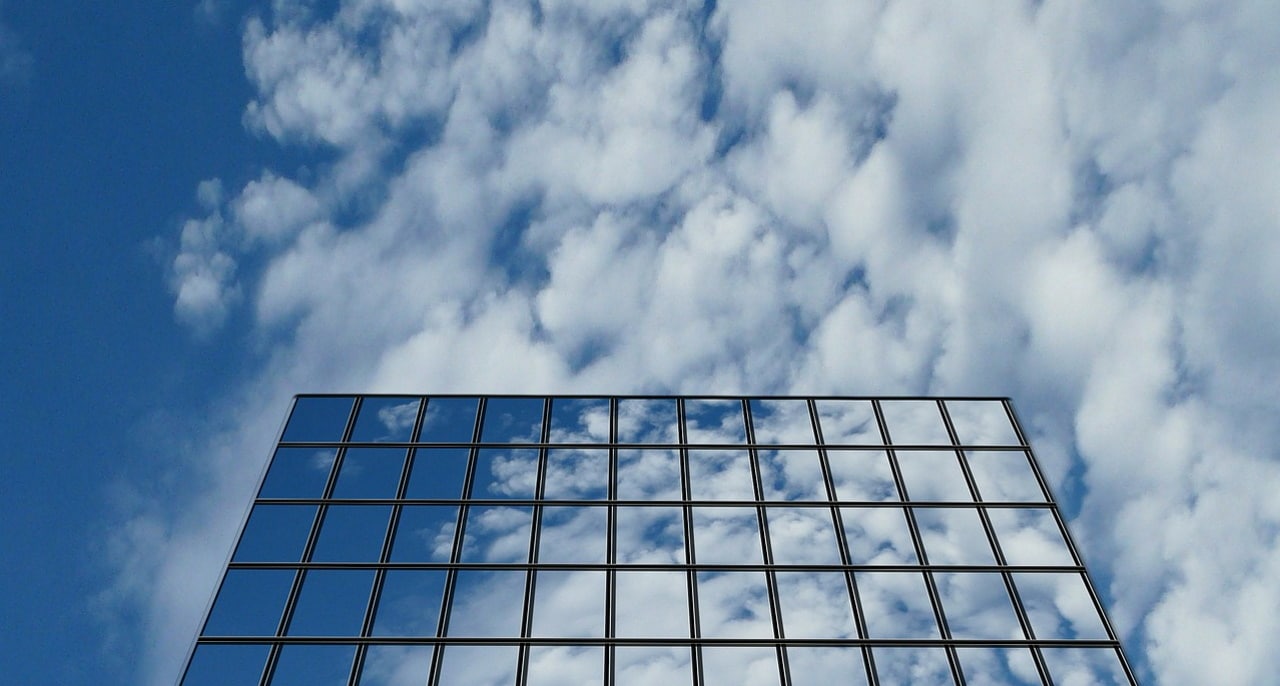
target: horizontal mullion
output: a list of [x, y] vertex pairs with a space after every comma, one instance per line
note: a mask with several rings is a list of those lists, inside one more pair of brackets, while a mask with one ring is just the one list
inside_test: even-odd
[[859, 638], [652, 638], [560, 637], [422, 637], [400, 636], [376, 637], [314, 636], [262, 637], [242, 636], [203, 636], [198, 639], [198, 644], [274, 644], [413, 645], [595, 646], [731, 646], [735, 647], [774, 646], [958, 647], [1119, 648], [1119, 642], [1101, 639], [925, 639]]
[[562, 563], [394, 562], [230, 562], [229, 569], [379, 570], [479, 570], [494, 571], [507, 570], [572, 571], [764, 571], [787, 572], [936, 572], [1033, 573], [1083, 573], [1085, 567], [1064, 565], [876, 565], [867, 564], [829, 565], [656, 563]]
[[1026, 451], [1030, 447], [1026, 445], [989, 445], [917, 444], [829, 444], [805, 443], [653, 443], [548, 443], [526, 442], [469, 443], [453, 442], [353, 442], [279, 441], [278, 448], [378, 448], [531, 449], [571, 449], [582, 450], [615, 448], [622, 450], [632, 449], [691, 450], [740, 450], [750, 448], [761, 450], [814, 450], [821, 449], [841, 451], [883, 451], [889, 449], [905, 451], [937, 451], [941, 450], [990, 451]]
[[517, 499], [513, 498], [487, 499], [414, 499], [368, 498], [257, 498], [254, 504], [269, 505], [413, 505], [532, 506], [571, 506], [590, 507], [594, 506], [659, 507], [689, 506], [694, 507], [746, 507], [815, 508], [845, 507], [850, 508], [923, 508], [998, 509], [1058, 509], [1055, 503], [1048, 501], [869, 501], [847, 500], [823, 501], [813, 500], [799, 501], [777, 500], [618, 500], [596, 499]]

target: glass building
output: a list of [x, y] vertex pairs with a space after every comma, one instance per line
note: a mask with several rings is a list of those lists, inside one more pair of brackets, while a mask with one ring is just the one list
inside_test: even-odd
[[983, 398], [356, 396], [297, 396], [187, 665], [183, 685], [546, 685], [1056, 684], [1136, 684], [1131, 670], [1008, 400]]

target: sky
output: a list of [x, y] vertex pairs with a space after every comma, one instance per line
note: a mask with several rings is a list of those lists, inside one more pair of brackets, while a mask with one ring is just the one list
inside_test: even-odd
[[922, 0], [693, 3], [647, 1], [297, 0], [94, 4], [0, 0], [0, 373], [6, 398], [0, 419], [12, 456], [0, 493], [5, 503], [0, 658], [17, 683], [172, 684], [294, 392], [387, 392], [976, 394], [1012, 397], [1145, 683], [1263, 684], [1280, 670], [1271, 639], [1280, 632], [1279, 424], [1280, 378], [1280, 136], [1280, 5], [1259, 1], [982, 0], [951, 6]]

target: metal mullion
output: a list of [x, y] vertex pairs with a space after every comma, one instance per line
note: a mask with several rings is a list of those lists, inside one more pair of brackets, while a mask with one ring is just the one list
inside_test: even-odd
[[[815, 400], [808, 398], [806, 403], [816, 440], [822, 445], [817, 450], [824, 485], [828, 498], [831, 502], [830, 506], [841, 562], [846, 568], [852, 566], [852, 556], [849, 550], [843, 523], [843, 517], [840, 507], [835, 504], [838, 500], [831, 471]], [[869, 639], [869, 633], [857, 586], [856, 574], [847, 568], [844, 575], [858, 635], [860, 639]], [[861, 648], [865, 669], [867, 673], [869, 686], [878, 686], [879, 682], [873, 654], [870, 648], [865, 646]]]
[[[618, 452], [617, 448], [618, 426], [618, 397], [609, 397], [609, 432], [607, 502], [606, 561], [609, 567], [606, 571], [605, 624], [604, 628], [606, 639], [616, 639], [616, 590], [617, 538], [616, 532], [617, 520], [617, 482]], [[603, 683], [607, 686], [615, 686], [616, 644], [610, 640], [605, 645]]]
[[[681, 472], [681, 491], [684, 522], [686, 564], [690, 565], [686, 572], [687, 596], [691, 639], [701, 639], [697, 586], [696, 557], [691, 501], [692, 497], [691, 490], [685, 407], [685, 397], [677, 397], [677, 423], [679, 447], [679, 460]], [[691, 667], [694, 686], [703, 686], [701, 645], [696, 643], [691, 646]]]
[[[742, 399], [741, 404], [748, 446], [749, 462], [752, 475], [754, 496], [759, 503], [756, 508], [762, 549], [762, 556], [767, 568], [765, 572], [767, 593], [769, 597], [774, 638], [784, 640], [785, 634], [777, 585], [777, 577], [772, 568], [774, 564], [765, 506], [765, 499], [757, 452], [754, 446], [755, 440], [754, 427], [748, 399]], [[782, 686], [790, 686], [791, 682], [788, 657], [784, 647], [778, 643], [776, 650], [779, 672]]]
[[[407, 490], [407, 486], [416, 456], [417, 449], [411, 447], [406, 450], [405, 458], [396, 492], [396, 501], [393, 505], [379, 560], [380, 564], [388, 564], [403, 506], [402, 502]], [[374, 581], [361, 632], [362, 637], [371, 636], [377, 608], [388, 569], [380, 566], [376, 569]], [[368, 645], [363, 643], [357, 646], [355, 661], [348, 686], [356, 686], [360, 678], [367, 655]], [[411, 437], [418, 437], [425, 416], [427, 399], [420, 397], [418, 410], [411, 432]]]
[[[337, 450], [322, 496], [323, 500], [319, 505], [301, 557], [302, 562], [310, 561], [328, 506], [327, 501], [331, 499], [345, 453], [345, 446]], [[287, 632], [295, 610], [298, 597], [307, 572], [305, 568], [297, 568], [276, 633], [276, 638], [283, 637]], [[267, 686], [273, 678], [278, 661], [281, 647], [280, 642], [276, 641], [271, 645], [260, 681], [260, 686]], [[349, 440], [363, 399], [357, 395], [354, 400], [340, 439], [344, 443]]]
[[[527, 558], [532, 566], [526, 571], [526, 584], [521, 624], [521, 639], [528, 639], [531, 635], [536, 585], [537, 567], [543, 509], [547, 463], [547, 450], [545, 446], [538, 448], [538, 460], [535, 481], [534, 501], [538, 504], [533, 505], [529, 550]], [[516, 686], [523, 686], [528, 680], [529, 644], [523, 641], [519, 644], [516, 679]], [[551, 418], [552, 398], [544, 397], [540, 439], [543, 444], [548, 443]]]
[[1082, 557], [1066, 525], [1052, 490], [1040, 468], [1010, 401], [1006, 398], [1001, 401], [1019, 441], [1026, 450], [1025, 454], [1040, 485], [1044, 495], [1048, 500], [1052, 514], [1058, 526], [1074, 562], [1080, 569], [1079, 573], [1083, 581], [1108, 638], [1116, 643], [1116, 652], [1126, 677], [1132, 686], [1137, 686], [1138, 682], [1122, 648], [1118, 636], [1105, 611], [1098, 593], [1086, 568]]
[[[1034, 629], [1008, 567], [1009, 566], [986, 508], [979, 505], [975, 507], [999, 569], [999, 573], [1005, 586], [1024, 636], [1029, 639], [1035, 639]], [[936, 402], [968, 489], [974, 502], [980, 504], [982, 500], [981, 493], [960, 443], [959, 437], [944, 401], [938, 400]], [[1040, 649], [1032, 645], [1030, 649], [1038, 675], [1045, 686], [1052, 686], [1053, 681]]]
[[[921, 571], [938, 626], [941, 638], [949, 642], [952, 638], [933, 575], [928, 571]], [[927, 554], [914, 512], [911, 508], [903, 508], [919, 561], [923, 566], [928, 564]], [[888, 447], [886, 451], [895, 483], [904, 502], [909, 499], [909, 494], [902, 476], [894, 448]], [[955, 683], [959, 686], [964, 686], [965, 682], [954, 645], [948, 642], [945, 647], [949, 666]], [[884, 442], [887, 446], [892, 444], [891, 434], [884, 418], [881, 404], [877, 398], [871, 401], [876, 421]]]
[[[447, 635], [448, 627], [456, 584], [457, 566], [460, 560], [469, 506], [468, 502], [472, 490], [478, 456], [477, 446], [481, 435], [487, 402], [487, 396], [479, 396], [473, 428], [473, 439], [469, 447], [468, 463], [464, 477], [462, 499], [459, 505], [457, 521], [455, 525], [455, 535], [445, 582], [436, 637], [441, 638]], [[442, 665], [444, 649], [443, 644], [437, 643], [437, 648], [433, 652], [428, 684], [438, 684]]]

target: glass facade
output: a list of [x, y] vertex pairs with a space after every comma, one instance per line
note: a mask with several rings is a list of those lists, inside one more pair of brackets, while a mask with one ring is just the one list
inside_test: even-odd
[[189, 660], [183, 685], [338, 685], [727, 684], [1135, 684], [1121, 648], [1007, 399], [733, 397], [298, 396]]

